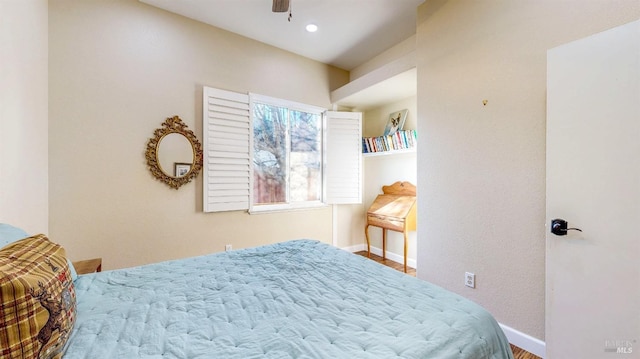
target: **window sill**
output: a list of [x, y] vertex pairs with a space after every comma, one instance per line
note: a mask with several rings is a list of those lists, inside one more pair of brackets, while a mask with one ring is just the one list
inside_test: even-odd
[[250, 209], [249, 209], [248, 213], [252, 215], [257, 214], [264, 214], [296, 211], [309, 210], [320, 209], [324, 208], [329, 207], [329, 204], [319, 202], [317, 203], [301, 205], [270, 205], [256, 206]]

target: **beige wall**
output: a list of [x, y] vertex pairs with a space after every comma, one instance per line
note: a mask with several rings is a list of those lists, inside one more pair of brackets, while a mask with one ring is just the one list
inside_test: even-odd
[[48, 81], [47, 52], [48, 45], [47, 28], [47, 12], [48, 6], [46, 0], [0, 0], [0, 222], [13, 224], [30, 233], [48, 233], [48, 159], [47, 155], [48, 139], [48, 119], [47, 86]]
[[202, 85], [242, 92], [252, 92], [330, 108], [329, 92], [349, 81], [347, 72], [157, 9], [134, 0], [98, 1], [53, 0], [49, 2], [50, 86], [49, 92], [50, 108], [50, 233], [52, 238], [66, 246], [72, 259], [101, 256], [106, 269], [123, 267], [223, 250], [226, 243], [240, 248], [299, 238], [313, 238], [330, 243], [332, 232], [332, 208], [274, 214], [249, 215], [242, 212], [202, 213], [202, 176], [176, 191], [154, 179], [145, 166], [144, 150], [147, 140], [167, 117], [179, 115], [201, 139], [202, 127]]
[[[603, 1], [465, 1], [451, 0], [446, 2], [427, 2], [419, 8], [417, 35], [418, 79], [418, 128], [421, 139], [418, 156], [419, 218], [418, 239], [418, 276], [472, 299], [487, 308], [502, 323], [536, 338], [544, 339], [545, 185], [546, 51], [550, 48], [637, 19], [640, 15], [640, 2], [633, 0]], [[476, 273], [477, 289], [463, 287], [464, 271]]]
[[363, 113], [363, 136], [369, 137], [380, 136], [383, 134], [389, 118], [389, 114], [397, 110], [408, 109], [407, 117], [403, 128], [404, 130], [415, 129], [417, 128], [417, 108], [416, 97], [414, 96], [408, 98], [368, 110]]
[[408, 56], [415, 52], [415, 35], [414, 35], [397, 44], [374, 57], [350, 71], [350, 82], [369, 74], [393, 62]]

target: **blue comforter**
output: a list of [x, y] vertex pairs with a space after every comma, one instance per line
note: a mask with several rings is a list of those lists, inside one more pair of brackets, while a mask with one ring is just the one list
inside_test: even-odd
[[367, 259], [316, 241], [298, 240], [272, 245], [80, 276], [76, 281], [77, 301], [77, 320], [63, 359], [136, 358], [407, 358], [513, 358], [508, 343], [493, 317], [478, 305], [446, 290], [380, 265]]

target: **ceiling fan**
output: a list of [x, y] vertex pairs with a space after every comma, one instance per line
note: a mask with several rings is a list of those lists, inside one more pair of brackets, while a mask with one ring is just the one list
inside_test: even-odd
[[290, 7], [289, 0], [273, 0], [272, 8], [272, 12], [288, 12]]
[[272, 7], [272, 12], [277, 13], [289, 12], [288, 21], [291, 22], [292, 17], [292, 13], [291, 9], [290, 0], [273, 0]]

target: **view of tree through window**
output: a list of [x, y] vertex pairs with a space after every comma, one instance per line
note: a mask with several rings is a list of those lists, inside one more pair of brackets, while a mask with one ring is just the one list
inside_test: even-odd
[[254, 205], [288, 204], [320, 200], [322, 184], [321, 145], [322, 141], [321, 122], [321, 115], [314, 113], [304, 112], [262, 103], [254, 103], [253, 114], [254, 148]]

